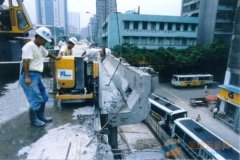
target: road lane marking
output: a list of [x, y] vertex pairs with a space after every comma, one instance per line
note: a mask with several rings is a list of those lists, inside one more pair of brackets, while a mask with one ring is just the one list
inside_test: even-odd
[[185, 103], [185, 101], [181, 99], [181, 98], [170, 92], [166, 89], [162, 88], [161, 89], [163, 90], [167, 93], [175, 98], [181, 102], [181, 103]]

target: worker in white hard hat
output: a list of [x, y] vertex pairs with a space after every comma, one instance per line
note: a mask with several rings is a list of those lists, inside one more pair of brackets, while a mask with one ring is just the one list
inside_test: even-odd
[[58, 57], [61, 56], [71, 56], [72, 54], [72, 48], [76, 45], [77, 41], [78, 40], [74, 37], [70, 37], [72, 38], [69, 38], [67, 45], [62, 46], [59, 52]]
[[84, 52], [82, 54], [82, 58], [83, 56], [84, 60], [89, 61], [98, 61], [103, 62], [106, 57], [106, 56], [111, 55], [111, 50], [108, 48], [104, 47], [100, 49], [92, 48], [88, 49]]
[[51, 32], [48, 28], [44, 27], [39, 27], [36, 31], [35, 39], [25, 44], [22, 49], [22, 55], [23, 71], [20, 77], [20, 83], [26, 96], [30, 106], [30, 120], [32, 125], [38, 127], [44, 126], [46, 122], [51, 122], [53, 118], [49, 117], [45, 117], [44, 113], [45, 107], [45, 103], [46, 103], [48, 99], [48, 94], [47, 96], [46, 90], [41, 79], [41, 75], [43, 71], [44, 67], [43, 61], [45, 57], [49, 57], [54, 59], [57, 60], [61, 59], [61, 57], [56, 57], [50, 53], [49, 52], [49, 51], [44, 48], [44, 46], [47, 42], [51, 42]]

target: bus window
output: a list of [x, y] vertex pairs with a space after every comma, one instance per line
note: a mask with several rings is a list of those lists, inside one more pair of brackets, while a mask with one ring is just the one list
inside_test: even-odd
[[186, 77], [186, 81], [192, 81], [194, 79], [191, 77]]
[[179, 80], [180, 81], [185, 81], [185, 78], [180, 77]]
[[185, 134], [184, 142], [185, 140], [185, 142], [188, 146], [190, 150], [196, 154], [199, 152], [200, 147], [198, 143], [191, 137], [187, 134]]
[[151, 110], [152, 110], [158, 114], [163, 118], [166, 118], [166, 112], [161, 109], [157, 107], [152, 104], [151, 105]]
[[183, 129], [181, 129], [177, 126], [175, 126], [175, 132], [179, 138], [180, 137], [183, 141], [184, 137], [184, 132], [181, 130]]
[[175, 76], [174, 76], [171, 78], [175, 81], [178, 81], [178, 78]]
[[187, 112], [181, 112], [183, 113], [179, 113], [172, 115], [171, 120], [172, 125], [174, 123], [174, 119], [175, 120], [179, 118], [182, 118], [187, 117]]

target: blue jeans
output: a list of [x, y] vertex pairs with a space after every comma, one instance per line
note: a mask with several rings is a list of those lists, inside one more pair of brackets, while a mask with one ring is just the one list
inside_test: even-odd
[[29, 75], [31, 80], [31, 84], [29, 86], [25, 84], [25, 73], [22, 74], [20, 78], [20, 83], [27, 98], [30, 105], [31, 109], [36, 111], [40, 109], [41, 105], [43, 105], [47, 102], [48, 98], [48, 96], [46, 92], [46, 90], [42, 82], [41, 78], [41, 74], [39, 73], [30, 72]]

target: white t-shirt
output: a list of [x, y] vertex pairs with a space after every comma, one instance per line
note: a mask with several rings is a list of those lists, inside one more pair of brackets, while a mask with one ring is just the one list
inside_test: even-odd
[[67, 45], [67, 42], [65, 41], [60, 40], [58, 44], [60, 48], [63, 46]]
[[61, 56], [71, 56], [72, 54], [72, 50], [69, 50], [67, 45], [65, 45], [61, 47], [60, 52]]
[[23, 46], [22, 51], [22, 59], [30, 59], [29, 65], [29, 69], [30, 71], [34, 71], [43, 72], [44, 65], [43, 62], [44, 58], [46, 58], [48, 56], [49, 52], [42, 46], [38, 47], [33, 41], [31, 41], [29, 42]]

